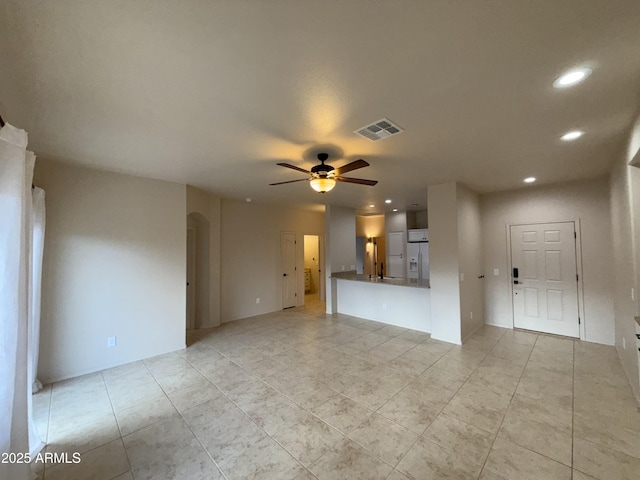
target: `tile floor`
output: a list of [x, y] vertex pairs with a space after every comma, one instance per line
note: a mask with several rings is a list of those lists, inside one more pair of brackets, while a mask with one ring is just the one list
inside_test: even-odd
[[427, 334], [340, 315], [325, 316], [323, 305], [317, 304], [226, 324], [219, 328], [189, 332], [187, 349], [48, 386], [34, 398], [37, 423], [50, 452], [82, 452], [82, 463], [75, 465], [54, 464], [36, 467], [44, 480], [241, 479], [336, 479], [389, 480], [450, 478], [491, 480], [536, 479], [640, 479], [640, 416], [613, 347], [485, 326], [461, 347], [432, 340]]

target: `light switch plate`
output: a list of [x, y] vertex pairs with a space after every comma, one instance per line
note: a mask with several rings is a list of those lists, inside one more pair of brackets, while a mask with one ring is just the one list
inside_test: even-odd
[[111, 348], [116, 346], [116, 337], [114, 336], [107, 338], [107, 347]]
[[500, 273], [498, 268], [494, 268], [493, 271], [493, 275], [495, 276], [499, 276]]

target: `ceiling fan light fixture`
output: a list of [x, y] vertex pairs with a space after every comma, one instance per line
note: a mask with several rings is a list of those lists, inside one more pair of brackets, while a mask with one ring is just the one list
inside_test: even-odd
[[335, 187], [336, 181], [334, 178], [318, 177], [310, 180], [310, 184], [311, 188], [320, 193], [325, 193], [331, 190]]

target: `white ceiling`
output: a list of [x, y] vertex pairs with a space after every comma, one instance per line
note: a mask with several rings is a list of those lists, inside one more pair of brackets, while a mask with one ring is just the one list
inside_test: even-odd
[[[372, 201], [376, 211], [426, 202], [426, 185], [460, 180], [480, 192], [520, 188], [524, 177], [534, 175], [542, 184], [604, 175], [620, 151], [637, 108], [640, 73], [640, 2], [636, 0], [442, 1], [301, 0], [157, 1], [41, 1], [5, 0], [0, 7], [0, 113], [10, 122], [30, 132], [30, 147], [43, 159], [56, 159], [105, 169], [195, 185], [229, 198], [251, 197], [256, 201], [295, 204], [327, 203], [367, 210]], [[334, 166], [362, 157], [372, 165], [348, 175], [380, 180], [376, 188], [342, 183], [325, 195], [314, 193], [305, 182], [270, 187], [268, 183], [297, 179], [302, 174], [275, 165], [282, 160], [309, 169], [320, 144], [344, 153]], [[406, 130], [402, 134], [374, 143], [351, 132], [385, 116]], [[555, 90], [552, 80], [570, 68], [583, 65], [594, 68], [590, 79], [571, 89]], [[588, 133], [573, 144], [559, 141], [559, 135], [576, 127]], [[386, 197], [395, 200], [389, 207], [381, 203]]]

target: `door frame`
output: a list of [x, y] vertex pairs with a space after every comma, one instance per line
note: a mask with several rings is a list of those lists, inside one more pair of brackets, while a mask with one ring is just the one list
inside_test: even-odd
[[[196, 270], [197, 262], [197, 229], [194, 227], [187, 227], [187, 299], [186, 297], [187, 309], [186, 320], [187, 330], [192, 330], [196, 328], [197, 292], [197, 274]], [[190, 271], [191, 276], [188, 275]]]
[[280, 231], [279, 254], [279, 260], [280, 272], [284, 271], [284, 259], [282, 255], [283, 235], [293, 235], [294, 239], [294, 262], [295, 282], [294, 282], [296, 290], [295, 294], [296, 300], [294, 305], [290, 307], [284, 307], [284, 286], [282, 282], [282, 277], [280, 277], [280, 282], [281, 289], [280, 296], [281, 310], [294, 307], [300, 306], [300, 298], [297, 294], [300, 290], [300, 282], [305, 280], [299, 274], [297, 268], [299, 261], [300, 249], [298, 249], [297, 242], [298, 236], [297, 232], [291, 231]]
[[[319, 301], [324, 302], [326, 301], [325, 293], [326, 291], [326, 274], [324, 270], [325, 267], [324, 262], [324, 233], [310, 232], [306, 232], [302, 234], [303, 244], [302, 254], [303, 256], [303, 266], [304, 264], [304, 247], [305, 249], [304, 240], [304, 236], [314, 236], [318, 237], [318, 265], [319, 269], [318, 276], [319, 281], [318, 290], [318, 297]], [[303, 284], [303, 292], [304, 290], [304, 282]]]
[[511, 328], [514, 329], [515, 315], [513, 302], [514, 290], [513, 283], [511, 280], [512, 265], [511, 240], [511, 226], [562, 223], [574, 222], [576, 235], [575, 242], [576, 267], [578, 276], [577, 294], [578, 308], [578, 314], [580, 319], [579, 330], [579, 340], [585, 340], [586, 334], [586, 322], [584, 308], [584, 295], [583, 272], [582, 249], [582, 240], [581, 242], [582, 230], [581, 221], [580, 217], [572, 217], [574, 218], [555, 219], [544, 221], [540, 220], [532, 221], [525, 219], [518, 221], [508, 220], [505, 224], [506, 252], [506, 257], [508, 268], [505, 276], [509, 286], [509, 303], [511, 322]]

